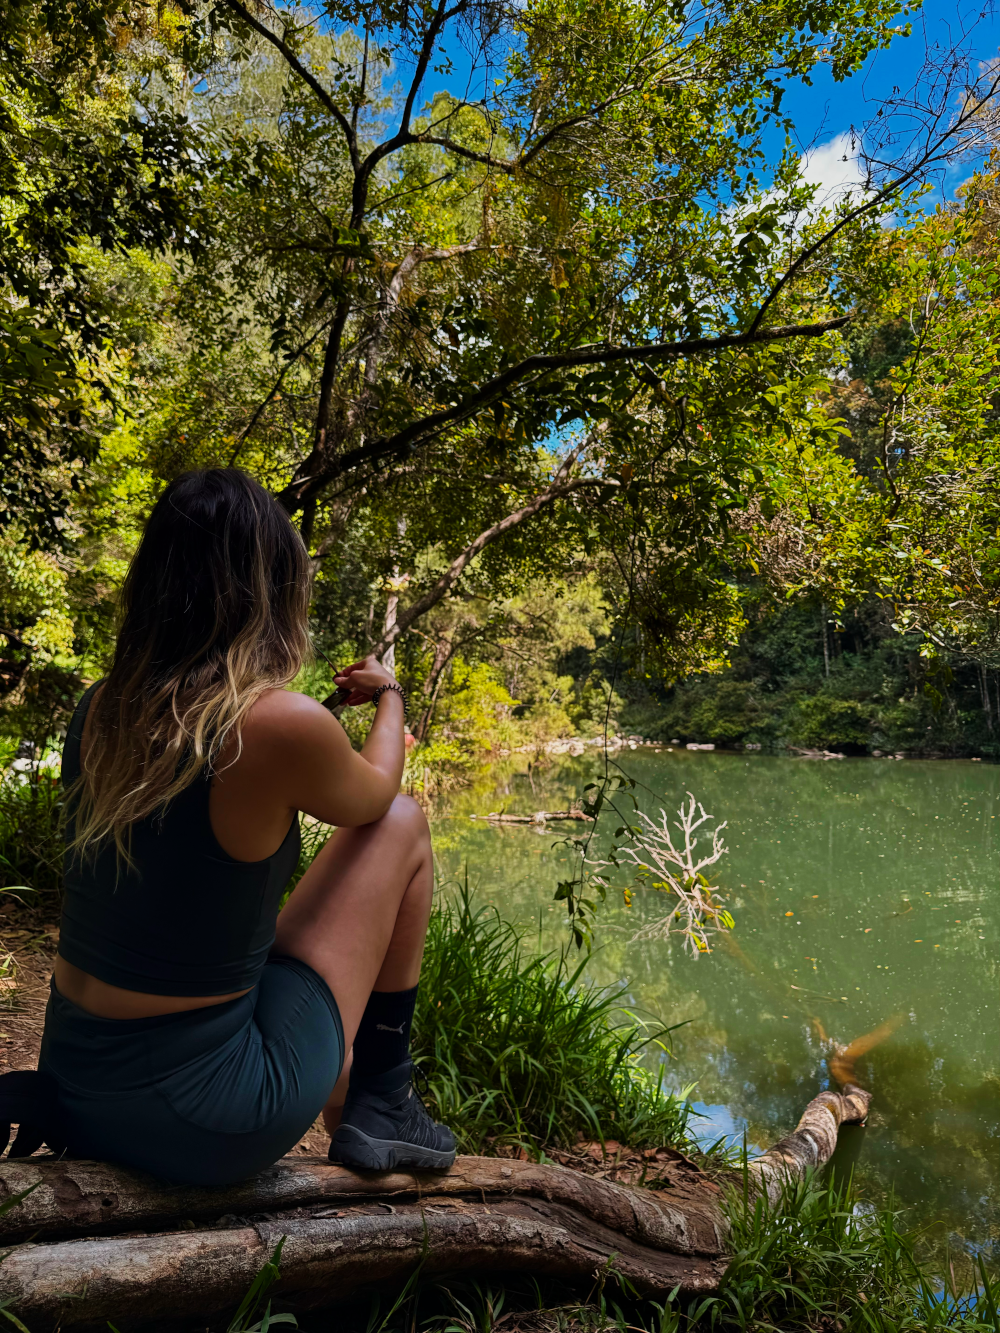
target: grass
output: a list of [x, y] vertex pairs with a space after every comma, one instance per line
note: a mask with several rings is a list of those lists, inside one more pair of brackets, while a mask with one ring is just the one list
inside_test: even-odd
[[719, 1295], [671, 1312], [673, 1320], [662, 1325], [663, 1333], [687, 1329], [722, 1330], [822, 1329], [847, 1333], [931, 1333], [934, 1329], [1000, 1333], [995, 1284], [981, 1263], [974, 1270], [965, 1264], [970, 1280], [964, 1292], [953, 1273], [949, 1290], [934, 1282], [916, 1256], [926, 1236], [905, 1234], [900, 1216], [890, 1208], [877, 1210], [857, 1200], [851, 1185], [820, 1177], [789, 1185], [776, 1206], [742, 1192], [730, 1195], [725, 1206], [731, 1222], [730, 1250], [733, 1256]]
[[643, 1050], [651, 1045], [666, 1050], [670, 1029], [658, 1024], [651, 1028], [623, 1009], [626, 988], [598, 988], [582, 980], [583, 962], [571, 962], [565, 953], [540, 957], [527, 948], [522, 934], [490, 908], [475, 906], [467, 884], [455, 897], [438, 903], [432, 915], [414, 1025], [414, 1054], [429, 1083], [429, 1104], [455, 1132], [461, 1152], [482, 1153], [513, 1145], [540, 1159], [546, 1146], [569, 1146], [581, 1135], [603, 1142], [611, 1137], [633, 1147], [686, 1144], [689, 1109], [685, 1098], [665, 1093], [661, 1078], [638, 1063]]

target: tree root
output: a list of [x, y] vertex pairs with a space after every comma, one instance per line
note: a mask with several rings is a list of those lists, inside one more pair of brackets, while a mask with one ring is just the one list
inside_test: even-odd
[[[82, 1329], [112, 1321], [119, 1327], [232, 1311], [281, 1238], [285, 1237], [276, 1299], [293, 1310], [326, 1307], [406, 1279], [418, 1267], [428, 1276], [530, 1273], [588, 1287], [601, 1273], [620, 1272], [640, 1293], [662, 1299], [676, 1288], [687, 1294], [716, 1290], [725, 1268], [727, 1227], [717, 1186], [690, 1170], [655, 1191], [602, 1180], [563, 1167], [495, 1158], [460, 1157], [448, 1173], [359, 1174], [317, 1158], [287, 1158], [249, 1181], [214, 1189], [164, 1185], [140, 1173], [96, 1162], [31, 1158], [0, 1162], [0, 1198], [37, 1186], [0, 1219], [0, 1242], [12, 1245], [0, 1267], [0, 1294], [28, 1325], [43, 1319]], [[823, 1092], [808, 1105], [796, 1130], [749, 1167], [750, 1180], [776, 1201], [783, 1184], [826, 1162], [835, 1147], [839, 1123], [866, 1117], [870, 1095], [851, 1085], [843, 1093]]]
[[867, 1119], [871, 1094], [852, 1084], [846, 1084], [842, 1092], [826, 1091], [821, 1093], [808, 1104], [795, 1130], [750, 1164], [750, 1175], [762, 1186], [772, 1204], [777, 1203], [787, 1182], [802, 1179], [808, 1171], [814, 1170], [827, 1162], [835, 1149], [840, 1125], [846, 1123], [862, 1123]]

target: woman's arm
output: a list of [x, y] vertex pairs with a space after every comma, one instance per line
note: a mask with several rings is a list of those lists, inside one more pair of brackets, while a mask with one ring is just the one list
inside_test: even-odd
[[[255, 710], [254, 729], [260, 728], [268, 765], [273, 763], [288, 805], [332, 825], [350, 827], [370, 823], [384, 815], [398, 793], [405, 760], [403, 702], [398, 692], [389, 690], [381, 694], [370, 731], [360, 754], [353, 749], [341, 724], [317, 700], [287, 691], [275, 691]], [[351, 687], [350, 706], [366, 703], [380, 685], [394, 683], [394, 677], [372, 657], [353, 665], [336, 678], [337, 684]]]

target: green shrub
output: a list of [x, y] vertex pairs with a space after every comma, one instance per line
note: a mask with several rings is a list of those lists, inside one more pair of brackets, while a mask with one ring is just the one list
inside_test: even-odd
[[0, 886], [26, 886], [35, 890], [37, 894], [57, 896], [61, 891], [63, 867], [63, 841], [61, 825], [63, 805], [63, 788], [58, 776], [48, 768], [22, 776], [9, 771], [0, 772]]
[[466, 885], [456, 900], [437, 904], [431, 919], [414, 1031], [414, 1053], [429, 1082], [429, 1098], [440, 1117], [454, 1129], [462, 1152], [480, 1153], [489, 1146], [518, 1145], [537, 1157], [545, 1146], [569, 1145], [580, 1134], [602, 1140], [613, 1138], [635, 1146], [685, 1143], [688, 1109], [685, 1099], [665, 1094], [659, 1078], [637, 1063], [643, 1047], [663, 1043], [670, 1029], [650, 1029], [623, 1010], [624, 989], [594, 987], [580, 980], [584, 963], [571, 965], [566, 955], [539, 957], [525, 948], [522, 935], [491, 908], [475, 908]]
[[763, 699], [752, 681], [718, 680], [711, 694], [698, 700], [690, 713], [688, 724], [691, 734], [702, 740], [725, 744], [736, 742], [766, 729], [769, 720]]
[[841, 698], [822, 692], [801, 702], [791, 715], [788, 740], [792, 743], [823, 749], [831, 749], [847, 746], [867, 747], [872, 737], [872, 706], [865, 702], [848, 698]]

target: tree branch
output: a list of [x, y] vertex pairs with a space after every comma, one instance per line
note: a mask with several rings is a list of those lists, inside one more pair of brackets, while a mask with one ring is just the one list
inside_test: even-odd
[[445, 0], [441, 0], [425, 33], [417, 60], [416, 68], [407, 95], [401, 116], [399, 129], [392, 137], [378, 145], [371, 151], [357, 170], [354, 189], [354, 213], [358, 214], [359, 206], [364, 211], [362, 200], [366, 200], [368, 183], [372, 171], [383, 158], [414, 141], [410, 126], [415, 99], [425, 76], [435, 42], [444, 23], [465, 8], [464, 0], [449, 11], [446, 7]]
[[[277, 498], [292, 512], [302, 503], [314, 498], [326, 480], [340, 474], [328, 466], [330, 409], [342, 335], [350, 311], [347, 299], [343, 297], [338, 305], [326, 351], [320, 384], [313, 447], [309, 455], [297, 468], [295, 478]], [[406, 277], [420, 262], [441, 262], [482, 248], [481, 237], [474, 241], [446, 248], [428, 249], [418, 246], [412, 248], [396, 267], [380, 298], [373, 329], [359, 344], [365, 351], [364, 390], [354, 401], [338, 434], [341, 438], [350, 434], [363, 418], [381, 358], [381, 347]], [[354, 263], [353, 259], [346, 257], [345, 269]], [[314, 484], [317, 477], [322, 478], [318, 485]]]
[[289, 357], [267, 396], [258, 406], [238, 437], [228, 463], [230, 467], [234, 466], [245, 441], [267, 407], [277, 394], [289, 369], [317, 339], [327, 326], [328, 320]]
[[[339, 363], [341, 341], [350, 311], [350, 301], [348, 295], [343, 295], [337, 304], [325, 350], [320, 382], [314, 433], [314, 441], [310, 459], [322, 459], [327, 451], [327, 438], [330, 421], [330, 412], [337, 367]], [[345, 255], [341, 268], [341, 278], [347, 280], [354, 268], [354, 258]]]
[[222, 4], [238, 15], [252, 28], [279, 51], [287, 63], [303, 80], [326, 109], [334, 118], [344, 133], [353, 166], [356, 172], [360, 165], [357, 149], [356, 137], [349, 122], [329, 93], [307, 67], [299, 59], [283, 39], [279, 37], [253, 16], [241, 0], [221, 0]]
[[876, 193], [871, 199], [851, 210], [810, 246], [800, 253], [768, 294], [757, 313], [748, 331], [753, 334], [759, 329], [768, 310], [795, 275], [812, 256], [851, 223], [879, 206], [941, 156], [945, 144], [989, 103], [1000, 88], [1000, 74], [997, 74], [985, 95], [973, 103], [969, 103], [953, 124], [932, 142], [914, 165]]
[[592, 434], [564, 459], [549, 486], [521, 508], [483, 531], [453, 560], [443, 575], [415, 602], [398, 616], [395, 623], [370, 650], [378, 658], [417, 620], [449, 594], [472, 560], [486, 547], [554, 501], [582, 488], [592, 486], [618, 486], [617, 482], [596, 477], [568, 479], [568, 474], [580, 455], [593, 439]]
[[844, 326], [851, 319], [849, 315], [805, 325], [787, 325], [704, 338], [622, 347], [596, 346], [567, 352], [532, 355], [515, 364], [457, 403], [407, 426], [392, 436], [376, 438], [332, 460], [325, 470], [311, 471], [317, 461], [315, 453], [304, 468], [306, 474], [292, 481], [278, 496], [290, 513], [336, 477], [374, 459], [410, 450], [426, 443], [446, 427], [466, 420], [497, 400], [513, 385], [533, 374], [543, 375], [553, 370], [632, 360], [668, 358], [766, 344], [794, 337], [817, 337]]
[[441, 0], [426, 31], [421, 47], [414, 76], [407, 94], [396, 137], [409, 133], [409, 128], [416, 96], [422, 84], [437, 36], [446, 19], [461, 11], [466, 6], [459, 4], [448, 14], [445, 0]]
[[[586, 110], [559, 122], [546, 131], [530, 147], [521, 151], [515, 160], [500, 160], [487, 153], [481, 153], [457, 144], [450, 138], [432, 135], [433, 124], [426, 133], [411, 137], [411, 141], [431, 144], [445, 148], [475, 162], [492, 167], [510, 174], [524, 168], [551, 142], [570, 129], [596, 117], [603, 111], [632, 93], [637, 92], [656, 78], [657, 71], [650, 71], [646, 76], [626, 85], [600, 102], [594, 104]], [[537, 116], [536, 112], [529, 131], [529, 138], [536, 128]], [[460, 107], [449, 112], [449, 118]]]
[[445, 248], [429, 249], [422, 246], [414, 246], [397, 265], [382, 292], [374, 328], [369, 336], [364, 378], [367, 385], [374, 384], [380, 359], [380, 352], [392, 315], [398, 306], [399, 298], [406, 280], [418, 265], [425, 262], [443, 262], [479, 250], [482, 246], [482, 237], [473, 241]]

